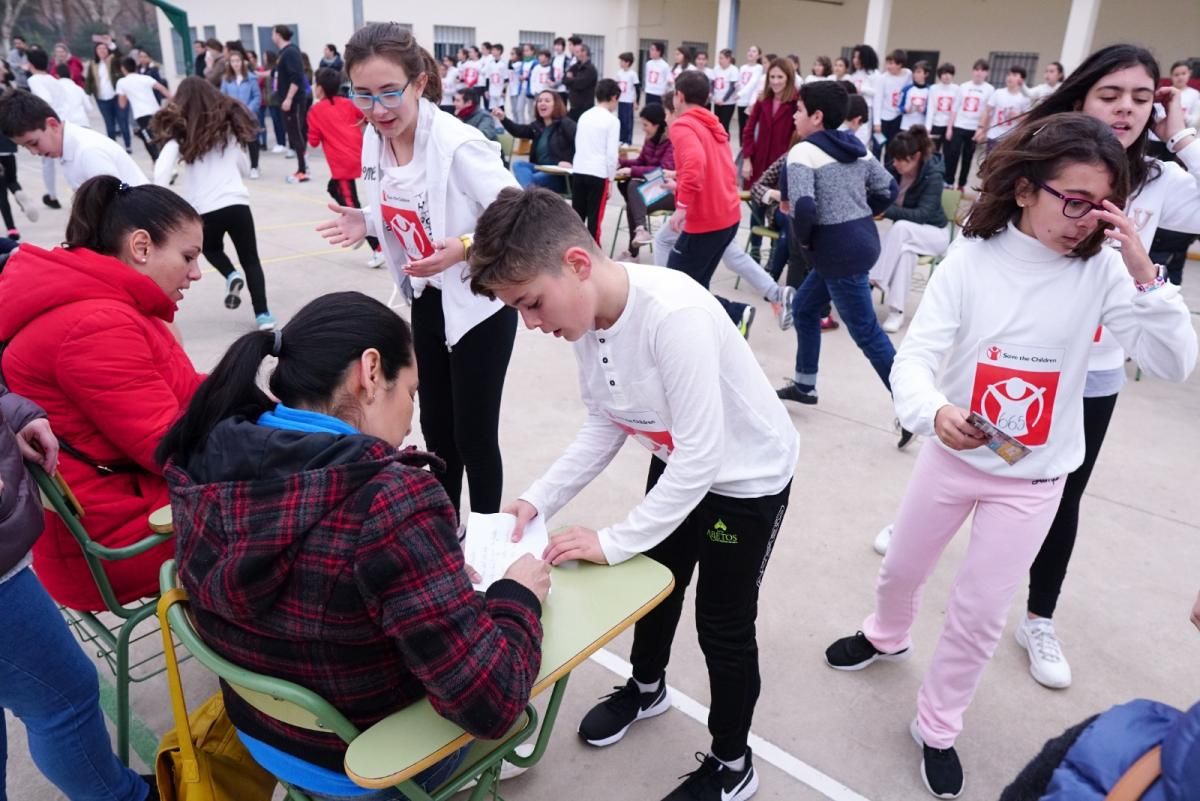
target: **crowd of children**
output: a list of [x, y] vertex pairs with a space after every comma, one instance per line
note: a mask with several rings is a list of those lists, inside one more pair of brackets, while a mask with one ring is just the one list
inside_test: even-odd
[[[127, 503], [91, 526], [92, 537], [113, 542], [144, 522], [146, 497], [173, 502], [177, 539], [123, 575], [123, 592], [152, 591], [151, 562], [176, 552], [202, 637], [235, 664], [312, 686], [363, 727], [427, 695], [438, 712], [479, 738], [503, 735], [527, 704], [540, 662], [541, 617], [553, 566], [573, 559], [613, 565], [643, 553], [669, 567], [676, 582], [670, 597], [635, 625], [629, 680], [582, 717], [578, 736], [601, 748], [671, 707], [666, 672], [686, 590], [697, 569], [696, 626], [711, 685], [710, 747], [666, 801], [748, 801], [760, 786], [748, 738], [760, 691], [757, 598], [789, 501], [800, 441], [784, 401], [815, 405], [822, 331], [833, 327], [830, 303], [894, 401], [900, 449], [925, 436], [895, 522], [881, 532], [874, 609], [857, 632], [829, 645], [826, 664], [847, 672], [909, 657], [922, 590], [948, 542], [972, 513], [972, 535], [910, 724], [925, 787], [939, 799], [961, 795], [966, 775], [954, 745], [1024, 574], [1030, 573], [1029, 616], [1016, 632], [1037, 682], [1061, 689], [1072, 681], [1051, 622], [1078, 527], [1078, 510], [1131, 356], [1148, 375], [1183, 382], [1197, 363], [1197, 335], [1179, 290], [1151, 255], [1158, 228], [1200, 234], [1200, 100], [1178, 64], [1164, 88], [1153, 55], [1131, 44], [1101, 48], [1067, 77], [1056, 62], [1035, 91], [1018, 65], [994, 89], [985, 60], [958, 86], [954, 64], [936, 65], [858, 45], [849, 60], [821, 57], [800, 77], [797, 56], [709, 54], [652, 43], [641, 75], [624, 52], [616, 78], [601, 78], [582, 39], [556, 39], [553, 51], [483, 42], [438, 63], [401, 24], [368, 23], [310, 74], [287, 26], [277, 26], [268, 93], [241, 48], [205, 42], [194, 75], [174, 88], [106, 50], [92, 64], [98, 100], [128, 108], [154, 163], [153, 187], [120, 143], [85, 126], [71, 76], [51, 77], [46, 52], [29, 53], [26, 86], [0, 95], [0, 134], [42, 158], [49, 193], [58, 168], [77, 193], [62, 248], [20, 247], [0, 276], [0, 337], [8, 386], [49, 411], [46, 427], [25, 409], [12, 433], [44, 444], [41, 464], [54, 467], [53, 429], [72, 436], [61, 461], [84, 506], [119, 498]], [[387, 266], [412, 320], [353, 291], [316, 298], [282, 326], [271, 315], [244, 174], [255, 178], [266, 109], [277, 107], [298, 167], [290, 181], [309, 181], [305, 146], [323, 148], [333, 215], [316, 229], [332, 245], [371, 244], [373, 266]], [[585, 420], [575, 440], [523, 494], [505, 498], [500, 406], [518, 322], [573, 343]], [[517, 539], [532, 519], [552, 517], [606, 468], [628, 437], [650, 450], [646, 495], [608, 527], [568, 526], [538, 559], [523, 557], [483, 596], [474, 594], [457, 538], [465, 476], [472, 512], [514, 514]], [[248, 286], [258, 329], [238, 339], [207, 378], [196, 373], [168, 326], [203, 254], [226, 278], [225, 305], [235, 309]], [[308, 768], [341, 771], [344, 743], [264, 716], [226, 688], [229, 715], [256, 760], [319, 800], [346, 794], [304, 784]], [[723, 260], [774, 306], [781, 328], [796, 328], [795, 371], [785, 387], [773, 389], [747, 341], [755, 307], [711, 294], [708, 284]], [[64, 604], [96, 609], [51, 541], [67, 536], [51, 524], [41, 543], [0, 551], [0, 599], [33, 560], [50, 595]], [[628, 251], [615, 261], [600, 247], [603, 216], [614, 180], [627, 204]], [[753, 223], [777, 227], [770, 269], [735, 240], [744, 213], [739, 188], [749, 191]], [[942, 192], [965, 188], [983, 144], [977, 195], [953, 247]], [[917, 256], [944, 256], [914, 315], [906, 307]], [[144, 411], [133, 433], [114, 433], [109, 391]], [[429, 789], [455, 770], [465, 754], [455, 751], [417, 777]], [[243, 543], [255, 536], [272, 555], [273, 570], [256, 574]], [[426, 454], [401, 451], [418, 400]], [[529, 139], [529, 159], [504, 164], [497, 138]], [[29, 212], [11, 157], [0, 151], [8, 192]], [[90, 353], [120, 363], [121, 381], [79, 363]], [[32, 310], [20, 289], [49, 276], [56, 282]], [[346, 621], [345, 629], [304, 623], [317, 609]], [[269, 397], [255, 382], [265, 357], [274, 356]], [[132, 783], [130, 801], [149, 795], [115, 764], [112, 782]], [[38, 372], [45, 351], [75, 368]], [[145, 474], [146, 487], [123, 485], [126, 463]], [[882, 289], [890, 314], [880, 325], [871, 288]], [[639, 248], [654, 244], [656, 265], [637, 264]], [[96, 753], [103, 734], [88, 730], [82, 751]], [[671, 214], [651, 233], [649, 212]], [[223, 252], [229, 235], [241, 269]], [[740, 149], [730, 142], [735, 108]]]

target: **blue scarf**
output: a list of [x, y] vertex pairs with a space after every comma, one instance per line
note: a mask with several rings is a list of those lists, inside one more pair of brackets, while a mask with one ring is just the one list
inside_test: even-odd
[[257, 420], [257, 424], [273, 428], [313, 433], [323, 433], [339, 435], [355, 435], [361, 433], [342, 419], [316, 412], [291, 408], [279, 402], [274, 410], [263, 413]]

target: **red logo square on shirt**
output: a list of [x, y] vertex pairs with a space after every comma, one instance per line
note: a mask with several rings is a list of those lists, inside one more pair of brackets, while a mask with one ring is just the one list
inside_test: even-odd
[[913, 97], [910, 107], [911, 113], [924, 113], [926, 109], [926, 98], [922, 97]]
[[1060, 349], [984, 342], [980, 347], [972, 393], [971, 410], [978, 413], [1000, 430], [1028, 446], [1044, 446], [1050, 434], [1055, 400], [1066, 349]]
[[405, 251], [410, 261], [416, 261], [434, 254], [433, 244], [416, 214], [415, 210], [390, 206], [385, 204], [381, 206], [385, 224], [396, 237]]
[[971, 95], [964, 98], [963, 103], [963, 111], [973, 113], [979, 111], [981, 106], [980, 99], [978, 96]]
[[953, 100], [952, 96], [945, 95], [937, 97], [937, 103], [936, 110], [939, 112], [949, 112], [952, 110]]

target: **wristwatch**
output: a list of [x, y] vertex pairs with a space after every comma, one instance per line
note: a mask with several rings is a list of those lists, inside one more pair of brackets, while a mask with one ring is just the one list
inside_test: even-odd
[[1188, 127], [1179, 131], [1174, 135], [1169, 138], [1166, 144], [1168, 151], [1173, 154], [1177, 153], [1177, 145], [1183, 140], [1190, 136], [1197, 136], [1197, 129], [1194, 127]]

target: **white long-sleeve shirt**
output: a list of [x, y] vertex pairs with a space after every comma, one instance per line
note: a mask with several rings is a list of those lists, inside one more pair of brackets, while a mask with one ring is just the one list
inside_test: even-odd
[[977, 130], [986, 106], [995, 89], [991, 84], [985, 82], [977, 84], [973, 80], [961, 84], [954, 110], [953, 126], [958, 129], [970, 131]]
[[[1161, 172], [1159, 176], [1145, 185], [1139, 193], [1127, 202], [1125, 212], [1138, 230], [1139, 238], [1148, 252], [1158, 228], [1188, 233], [1200, 233], [1200, 141], [1195, 141], [1176, 155], [1187, 169], [1174, 162], [1160, 162]], [[1106, 329], [1096, 333], [1088, 370], [1096, 372], [1121, 370], [1125, 360], [1125, 352], [1120, 343]], [[1110, 385], [1102, 394], [1111, 394], [1119, 389], [1122, 382], [1119, 377], [1115, 386]]]
[[647, 95], [660, 96], [666, 93], [670, 78], [670, 67], [664, 59], [649, 59], [644, 66], [645, 77], [643, 82], [644, 90]]
[[[186, 164], [181, 176], [182, 186], [177, 190], [201, 215], [235, 205], [249, 205], [249, 193], [242, 179], [243, 175], [248, 173], [249, 163], [245, 148], [231, 136], [223, 149], [214, 148], [190, 164]], [[169, 187], [172, 174], [180, 158], [180, 147], [177, 140], [172, 139], [164, 145], [154, 166], [154, 184]]]
[[877, 125], [884, 121], [893, 120], [902, 114], [900, 106], [904, 88], [913, 82], [911, 71], [905, 68], [895, 75], [885, 71], [878, 74], [876, 78], [876, 90], [873, 100], [872, 123]]
[[944, 84], [940, 82], [931, 85], [925, 126], [930, 130], [934, 127], [945, 127], [949, 125], [950, 119], [959, 95], [960, 87], [956, 84]]
[[575, 139], [575, 153], [572, 165], [574, 174], [610, 179], [615, 177], [619, 156], [619, 140], [620, 126], [618, 116], [598, 104], [584, 112], [579, 118]]
[[760, 64], [746, 63], [740, 66], [738, 82], [737, 106], [747, 108], [755, 102], [761, 92], [765, 77], [764, 67]]
[[624, 264], [629, 277], [629, 293], [624, 310], [612, 327], [587, 333], [574, 344], [582, 398], [589, 415], [574, 441], [551, 467], [521, 498], [532, 504], [544, 518], [552, 517], [608, 465], [630, 435], [667, 464], [661, 479], [622, 522], [599, 530], [599, 540], [608, 563], [617, 564], [651, 548], [669, 536], [709, 492], [733, 498], [753, 498], [778, 494], [792, 478], [799, 450], [799, 435], [746, 342], [710, 293], [683, 273], [646, 265]]
[[1069, 473], [1081, 463], [1084, 452], [1082, 403], [1091, 339], [1098, 325], [1103, 324], [1151, 375], [1173, 381], [1184, 381], [1195, 366], [1198, 346], [1190, 316], [1177, 287], [1170, 285], [1139, 294], [1118, 252], [1106, 247], [1087, 261], [1057, 254], [1012, 226], [989, 240], [965, 239], [942, 262], [932, 280], [896, 356], [890, 379], [900, 425], [918, 434], [933, 437], [936, 412], [948, 404], [976, 412], [1032, 450], [1028, 456], [1011, 466], [986, 447], [951, 453], [983, 472], [1021, 479], [1052, 479]]
[[147, 183], [146, 176], [124, 149], [106, 136], [94, 130], [64, 120], [62, 154], [60, 161], [65, 179], [72, 189], [77, 189], [88, 179], [101, 175], [111, 175], [132, 186], [139, 186]]

